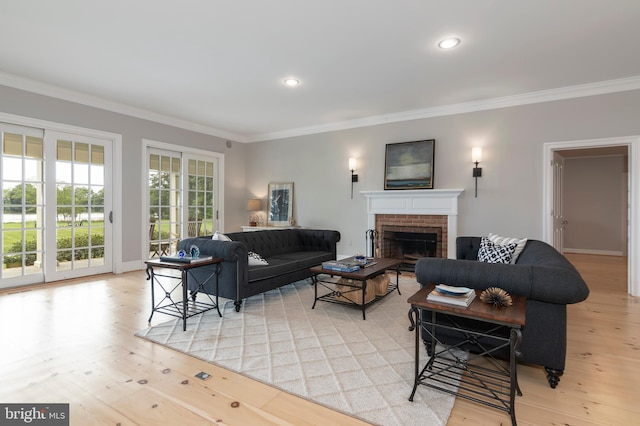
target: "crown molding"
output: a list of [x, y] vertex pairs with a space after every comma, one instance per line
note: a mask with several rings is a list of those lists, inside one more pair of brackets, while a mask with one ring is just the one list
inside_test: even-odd
[[95, 96], [26, 78], [6, 73], [0, 71], [0, 84], [10, 87], [34, 93], [80, 104], [97, 108], [133, 117], [151, 121], [167, 125], [238, 142], [245, 142], [245, 137], [234, 133], [193, 122], [131, 106], [126, 104], [116, 102]]
[[255, 142], [292, 137], [378, 125], [383, 124], [429, 118], [502, 108], [562, 100], [620, 92], [640, 89], [640, 76], [632, 77], [578, 85], [483, 100], [449, 105], [375, 116], [333, 123], [325, 125], [305, 127], [276, 132], [253, 135], [247, 138], [247, 142]]
[[94, 96], [6, 73], [0, 71], [0, 84], [18, 89], [98, 108], [117, 113], [151, 121], [230, 140], [243, 143], [264, 141], [294, 137], [407, 121], [524, 105], [606, 94], [640, 89], [640, 76], [631, 77], [546, 90], [483, 100], [374, 116], [322, 125], [297, 128], [274, 132], [261, 133], [245, 136], [239, 134], [135, 107]]

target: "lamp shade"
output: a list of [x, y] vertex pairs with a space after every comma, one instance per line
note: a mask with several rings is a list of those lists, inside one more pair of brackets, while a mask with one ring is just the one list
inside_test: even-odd
[[262, 209], [262, 201], [259, 199], [254, 199], [249, 199], [247, 205], [247, 210], [250, 211], [261, 211]]
[[357, 165], [357, 161], [355, 157], [350, 157], [349, 160], [349, 170], [353, 170], [352, 171], [356, 170]]
[[482, 160], [482, 148], [480, 147], [473, 147], [472, 150], [472, 162], [474, 163], [483, 161]]

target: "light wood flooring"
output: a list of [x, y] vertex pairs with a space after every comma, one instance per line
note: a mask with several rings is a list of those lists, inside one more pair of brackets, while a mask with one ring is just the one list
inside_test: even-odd
[[[194, 425], [198, 424], [245, 425], [273, 424], [282, 425], [358, 425], [364, 423], [238, 375], [134, 336], [133, 332], [146, 327], [150, 308], [150, 295], [144, 272], [139, 271], [118, 275], [107, 275], [46, 285], [0, 291], [0, 402], [33, 403], [67, 402], [71, 404], [71, 425]], [[569, 306], [567, 368], [556, 390], [549, 388], [542, 367], [521, 365], [518, 371], [523, 396], [516, 399], [516, 413], [519, 425], [636, 425], [640, 416], [640, 298], [628, 297], [626, 286], [626, 259], [591, 255], [567, 255], [590, 285], [591, 295], [586, 302]], [[506, 425], [511, 423], [505, 413], [464, 400], [457, 399], [448, 425]], [[200, 371], [212, 373], [212, 379], [203, 382], [193, 376]], [[156, 313], [153, 323], [165, 322], [170, 318]], [[407, 398], [413, 384], [407, 382]]]

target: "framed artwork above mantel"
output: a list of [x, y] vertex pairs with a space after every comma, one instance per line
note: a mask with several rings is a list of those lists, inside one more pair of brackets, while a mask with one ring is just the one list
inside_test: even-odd
[[407, 142], [386, 144], [385, 161], [384, 190], [390, 190], [413, 189], [433, 189], [435, 143], [435, 139]]

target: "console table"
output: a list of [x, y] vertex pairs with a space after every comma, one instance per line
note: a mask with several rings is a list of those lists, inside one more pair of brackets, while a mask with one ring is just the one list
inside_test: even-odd
[[[220, 270], [221, 258], [212, 258], [192, 263], [185, 263], [165, 261], [158, 259], [145, 260], [147, 279], [151, 284], [151, 291], [152, 311], [148, 320], [149, 326], [155, 311], [183, 319], [183, 331], [185, 331], [187, 318], [215, 309], [222, 318], [218, 302], [218, 277]], [[208, 296], [209, 302], [196, 301], [196, 295], [210, 279], [215, 279], [216, 293], [214, 302], [210, 294], [203, 293]], [[212, 264], [216, 265], [215, 269], [204, 281], [200, 282], [189, 272], [193, 269]], [[193, 306], [189, 307], [188, 292], [188, 279], [193, 279], [198, 285], [198, 289], [191, 292]], [[155, 300], [155, 290], [156, 284], [164, 293], [163, 297], [156, 305]], [[154, 268], [176, 270], [180, 272], [179, 276], [166, 274], [155, 270]], [[182, 300], [173, 300], [173, 292], [181, 285], [182, 287]], [[178, 282], [171, 286], [158, 279], [159, 277]]]
[[[520, 329], [525, 326], [526, 310], [526, 298], [512, 295], [513, 305], [506, 308], [495, 308], [480, 301], [480, 290], [476, 290], [476, 297], [468, 308], [427, 301], [427, 295], [435, 288], [435, 284], [428, 284], [408, 299], [410, 304], [409, 317], [411, 322], [410, 331], [415, 330], [415, 380], [409, 400], [412, 401], [419, 384], [430, 387], [505, 411], [510, 414], [512, 423], [516, 425], [514, 405], [515, 394], [522, 395], [517, 382], [517, 358], [522, 338]], [[439, 340], [437, 332], [453, 331], [465, 335], [466, 341], [451, 347]], [[420, 329], [430, 337], [430, 342], [427, 346], [428, 360], [425, 366], [420, 370], [419, 354], [420, 350]], [[487, 324], [486, 328], [473, 328], [462, 324], [464, 318], [480, 321]], [[497, 352], [508, 348], [509, 355], [506, 368], [503, 361], [496, 358]], [[461, 351], [460, 347], [472, 347], [470, 352]], [[423, 315], [422, 309], [430, 310], [430, 315]]]

